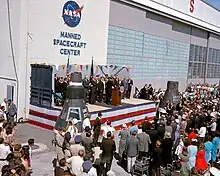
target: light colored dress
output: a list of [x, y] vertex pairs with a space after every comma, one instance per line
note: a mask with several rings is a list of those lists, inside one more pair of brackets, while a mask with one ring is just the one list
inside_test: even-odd
[[205, 157], [207, 164], [211, 159], [211, 154], [212, 146], [213, 146], [212, 142], [208, 141], [204, 143], [205, 147]]
[[180, 125], [178, 123], [176, 128], [175, 135], [175, 139], [174, 144], [176, 144], [176, 141], [179, 139], [180, 135]]
[[198, 151], [198, 147], [194, 145], [190, 145], [187, 147], [187, 151], [189, 156], [188, 166], [190, 169], [191, 170], [194, 166], [195, 168], [196, 156]]
[[212, 141], [213, 147], [212, 145], [211, 156], [212, 161], [216, 161], [217, 153], [220, 143], [220, 138], [218, 137], [214, 137]]

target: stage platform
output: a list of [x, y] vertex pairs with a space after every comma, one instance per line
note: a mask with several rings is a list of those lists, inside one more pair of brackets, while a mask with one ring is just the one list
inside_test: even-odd
[[[102, 112], [103, 116], [101, 120], [103, 124], [105, 122], [109, 119], [112, 123], [112, 127], [113, 126], [117, 129], [121, 128], [122, 124], [126, 123], [128, 126], [132, 120], [136, 120], [137, 124], [142, 122], [147, 115], [149, 120], [149, 121], [153, 120], [156, 114], [156, 106], [155, 102], [145, 100], [137, 99], [124, 99], [126, 100], [122, 100], [122, 104], [118, 106], [106, 105], [108, 104], [101, 103], [97, 103], [93, 105], [89, 104], [87, 104], [88, 109], [91, 115], [91, 123], [94, 124], [94, 122], [97, 116], [98, 112]], [[28, 123], [44, 128], [51, 130], [53, 130], [56, 121], [60, 113], [61, 109], [61, 107], [48, 108], [39, 107], [39, 106], [30, 105], [29, 110], [29, 114]]]

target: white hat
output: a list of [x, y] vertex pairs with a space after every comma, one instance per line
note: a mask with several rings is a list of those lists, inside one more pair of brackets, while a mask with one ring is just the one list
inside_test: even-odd
[[127, 125], [125, 124], [122, 125], [123, 128], [127, 128]]
[[171, 133], [165, 132], [165, 138], [171, 138]]
[[220, 170], [216, 169], [218, 168], [212, 167], [210, 169], [211, 174], [215, 176], [219, 176], [220, 174]]
[[107, 172], [107, 176], [115, 176], [115, 173], [114, 172], [110, 170], [110, 171]]
[[178, 125], [180, 122], [180, 120], [179, 119], [175, 119], [175, 121]]
[[74, 118], [72, 121], [75, 126], [78, 122], [78, 120]]
[[183, 114], [182, 119], [186, 119], [186, 114]]

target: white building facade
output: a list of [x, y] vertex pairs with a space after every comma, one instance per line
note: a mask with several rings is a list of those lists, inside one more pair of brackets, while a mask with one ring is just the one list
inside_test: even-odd
[[57, 65], [61, 65], [66, 64], [69, 56], [70, 64], [90, 64], [93, 57], [94, 63], [102, 65], [109, 64], [113, 64], [121, 66], [125, 65], [131, 68], [131, 75], [134, 80], [136, 86], [141, 87], [145, 83], [150, 83], [157, 88], [165, 88], [167, 80], [175, 80], [179, 81], [180, 90], [184, 89], [188, 83], [192, 82], [197, 83], [219, 83], [220, 73], [220, 20], [220, 12], [201, 0], [129, 0], [58, 0], [54, 1], [50, 0], [0, 0], [0, 20], [1, 24], [0, 33], [0, 51], [1, 55], [0, 78], [0, 101], [5, 97], [12, 98], [19, 108], [18, 112], [19, 116], [27, 117], [29, 104], [30, 92], [30, 63], [43, 63]]

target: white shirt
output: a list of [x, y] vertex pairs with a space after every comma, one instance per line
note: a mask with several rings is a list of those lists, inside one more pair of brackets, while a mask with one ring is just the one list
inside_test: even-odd
[[91, 126], [90, 119], [89, 118], [85, 118], [83, 122], [83, 126], [82, 124], [84, 130], [86, 126], [89, 126], [91, 130]]
[[78, 156], [72, 156], [71, 158], [67, 159], [67, 163], [71, 164], [70, 165], [70, 167], [72, 174], [73, 174], [77, 175], [82, 173], [83, 172], [83, 168], [82, 165], [84, 161], [82, 157]]
[[74, 129], [74, 126], [72, 125], [70, 126], [69, 126], [67, 131], [70, 132], [71, 138], [73, 138], [78, 132], [77, 128]]
[[97, 176], [97, 172], [95, 168], [93, 166], [88, 173], [88, 176]]
[[105, 125], [100, 128], [103, 130], [103, 137], [107, 138], [107, 133], [110, 131], [112, 133], [112, 137], [114, 132], [115, 132], [115, 129], [112, 127], [108, 125]]
[[10, 149], [10, 147], [5, 145], [6, 144], [0, 144], [0, 159], [6, 159], [7, 155], [11, 152]]
[[198, 133], [199, 135], [198, 136], [202, 138], [204, 138], [206, 134], [206, 127], [201, 127]]
[[216, 131], [217, 124], [215, 123], [217, 122], [213, 122], [209, 127], [211, 127], [211, 131], [214, 132]]

